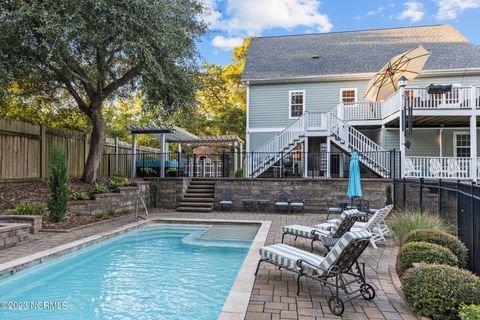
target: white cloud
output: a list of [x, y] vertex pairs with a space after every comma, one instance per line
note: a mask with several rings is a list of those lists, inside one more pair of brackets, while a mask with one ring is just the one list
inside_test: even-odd
[[441, 20], [455, 19], [459, 15], [466, 9], [471, 9], [480, 8], [480, 0], [436, 0], [439, 7], [437, 12], [436, 17]]
[[226, 38], [222, 36], [217, 36], [212, 40], [212, 44], [216, 47], [225, 51], [229, 51], [233, 49], [235, 47], [237, 47], [241, 45], [244, 39], [240, 37], [236, 37]]
[[255, 35], [269, 29], [280, 28], [289, 30], [298, 27], [307, 27], [320, 32], [329, 32], [333, 27], [327, 15], [319, 12], [320, 0], [226, 0], [224, 13], [221, 13], [218, 8], [218, 4], [216, 0], [203, 0], [210, 13], [205, 20], [209, 23], [211, 28], [234, 34]]
[[419, 21], [423, 18], [425, 14], [424, 7], [422, 3], [418, 1], [409, 1], [404, 3], [405, 10], [398, 15], [397, 18], [401, 20], [408, 19], [410, 20], [410, 23], [414, 23]]

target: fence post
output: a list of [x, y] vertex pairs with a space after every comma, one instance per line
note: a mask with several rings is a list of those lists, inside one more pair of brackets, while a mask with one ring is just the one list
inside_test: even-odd
[[441, 212], [442, 204], [441, 206], [442, 200], [442, 179], [438, 179], [438, 214], [442, 213]]
[[419, 201], [420, 213], [423, 213], [423, 186], [424, 178], [420, 178], [419, 181]]
[[196, 173], [197, 169], [196, 164], [196, 156], [197, 155], [193, 154], [193, 177], [196, 177]]
[[180, 177], [180, 172], [181, 156], [181, 151], [178, 151], [177, 154], [177, 172], [176, 176], [179, 177]]
[[406, 178], [404, 178], [402, 179], [403, 185], [403, 208], [407, 207], [406, 206]]
[[47, 160], [46, 162], [47, 156], [47, 146], [46, 133], [47, 129], [45, 126], [41, 126], [40, 129], [40, 176], [43, 181], [45, 181], [47, 177]]
[[110, 161], [111, 161], [110, 157], [111, 155], [109, 152], [108, 157], [108, 161], [107, 159], [108, 163], [108, 177], [112, 176], [111, 175], [111, 166]]

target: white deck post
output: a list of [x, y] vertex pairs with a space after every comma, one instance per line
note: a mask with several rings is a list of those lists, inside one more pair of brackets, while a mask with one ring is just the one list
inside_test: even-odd
[[308, 177], [308, 137], [306, 137], [304, 141], [304, 162], [304, 171], [303, 175], [305, 179], [306, 178]]
[[238, 143], [236, 142], [234, 142], [234, 176], [238, 170]]
[[326, 176], [327, 178], [331, 178], [331, 144], [330, 137], [327, 137], [327, 165]]
[[471, 108], [470, 125], [470, 137], [471, 163], [470, 170], [471, 174], [470, 175], [472, 180], [477, 180], [477, 124], [476, 107], [476, 103], [475, 88], [473, 85], [470, 89], [470, 104]]
[[132, 155], [132, 169], [131, 174], [133, 179], [136, 175], [136, 138], [136, 134], [132, 134], [132, 151], [131, 149]]
[[165, 177], [165, 160], [166, 162], [165, 152], [166, 148], [165, 135], [163, 132], [161, 135], [161, 157], [160, 162], [161, 160], [160, 167], [160, 171], [161, 169], [160, 176], [161, 178]]
[[239, 150], [240, 155], [239, 160], [240, 168], [243, 168], [243, 143], [240, 143]]
[[344, 170], [345, 156], [343, 152], [340, 152], [339, 159], [339, 174], [340, 178], [343, 178], [344, 176]]
[[404, 120], [404, 115], [405, 111], [403, 103], [403, 99], [405, 88], [405, 86], [400, 86], [399, 103], [400, 104], [399, 109], [399, 131], [400, 137], [399, 135], [400, 149], [400, 165], [401, 169], [400, 176], [401, 178], [405, 177], [405, 150], [406, 152], [405, 145], [405, 141]]

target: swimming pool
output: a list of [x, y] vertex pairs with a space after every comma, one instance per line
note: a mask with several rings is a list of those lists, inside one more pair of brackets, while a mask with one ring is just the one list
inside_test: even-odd
[[0, 280], [0, 319], [216, 319], [221, 310], [251, 244], [251, 240], [231, 235], [249, 233], [233, 231], [227, 226], [224, 231], [218, 225], [213, 232], [211, 226], [201, 225], [153, 225], [131, 231], [106, 241], [22, 271]]

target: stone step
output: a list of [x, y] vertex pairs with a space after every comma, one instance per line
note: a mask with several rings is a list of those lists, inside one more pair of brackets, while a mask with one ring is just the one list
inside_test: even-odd
[[190, 185], [215, 185], [215, 181], [201, 180], [192, 180], [190, 183]]
[[188, 188], [186, 192], [187, 193], [199, 193], [210, 194], [214, 194], [214, 190], [213, 188], [211, 189], [194, 189]]
[[194, 185], [190, 184], [188, 188], [189, 189], [214, 189], [215, 187], [214, 185], [210, 185], [200, 184], [196, 185], [196, 184]]
[[185, 202], [207, 202], [212, 203], [214, 199], [213, 197], [203, 197], [205, 198], [197, 197], [184, 197], [182, 201]]
[[184, 212], [210, 212], [214, 209], [212, 208], [207, 208], [189, 207], [179, 207], [178, 206], [177, 211]]
[[213, 207], [213, 202], [181, 202], [180, 205], [180, 207], [196, 207], [209, 208]]
[[187, 191], [184, 196], [184, 198], [206, 198], [213, 199], [214, 197], [214, 193], [190, 193]]

